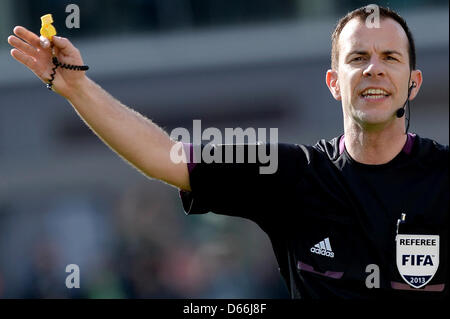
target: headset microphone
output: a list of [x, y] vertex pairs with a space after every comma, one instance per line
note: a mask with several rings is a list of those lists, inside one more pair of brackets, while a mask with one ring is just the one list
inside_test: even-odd
[[405, 110], [403, 106], [402, 108], [398, 109], [396, 115], [398, 118], [404, 117], [403, 116], [405, 112]]
[[416, 87], [416, 82], [414, 81], [412, 81], [412, 85], [409, 87], [408, 92], [408, 96], [403, 107], [397, 110], [396, 115], [399, 118], [403, 117], [403, 116], [405, 113], [405, 107], [409, 99], [412, 89]]

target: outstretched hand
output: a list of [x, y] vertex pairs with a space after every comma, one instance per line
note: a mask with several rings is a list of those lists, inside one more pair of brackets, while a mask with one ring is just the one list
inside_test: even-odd
[[[50, 46], [46, 43], [40, 40], [39, 36], [32, 32], [21, 26], [17, 26], [13, 29], [15, 35], [8, 36], [8, 43], [15, 48], [10, 51], [12, 56], [27, 67], [40, 79], [45, 83], [49, 83], [51, 76], [53, 65], [52, 61], [53, 53], [61, 63], [77, 65], [83, 65], [83, 61], [79, 51], [68, 39], [60, 37], [54, 36], [52, 42], [54, 46]], [[58, 68], [55, 79], [53, 82], [53, 90], [59, 94], [67, 98], [81, 83], [85, 76], [85, 72], [75, 71]]]

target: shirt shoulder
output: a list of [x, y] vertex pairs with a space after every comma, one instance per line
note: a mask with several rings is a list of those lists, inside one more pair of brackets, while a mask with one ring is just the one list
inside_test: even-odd
[[340, 150], [340, 137], [336, 137], [330, 140], [322, 139], [318, 141], [313, 145], [305, 144], [292, 144], [280, 143], [278, 151], [279, 157], [279, 163], [280, 173], [287, 173], [291, 178], [299, 173], [302, 174], [306, 168], [311, 169], [317, 168], [325, 166], [325, 167], [334, 166], [334, 162], [339, 159], [341, 153]]
[[449, 146], [441, 144], [434, 140], [429, 138], [421, 137], [417, 135], [413, 151], [414, 158], [423, 165], [427, 166], [443, 168], [444, 167], [448, 168], [449, 150]]
[[330, 160], [336, 160], [340, 155], [342, 153], [340, 149], [340, 139], [342, 135], [338, 137], [334, 137], [333, 139], [329, 140], [322, 139], [317, 142], [313, 147], [315, 150], [324, 155]]

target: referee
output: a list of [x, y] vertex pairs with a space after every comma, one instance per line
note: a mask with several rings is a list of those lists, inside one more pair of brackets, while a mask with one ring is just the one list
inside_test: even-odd
[[[422, 298], [441, 299], [449, 294], [449, 248], [448, 229], [449, 205], [448, 148], [430, 139], [409, 132], [405, 120], [406, 103], [417, 96], [423, 80], [421, 71], [417, 69], [413, 37], [404, 19], [390, 9], [379, 7], [379, 26], [367, 25], [370, 13], [363, 7], [349, 13], [339, 21], [332, 35], [331, 69], [326, 72], [326, 83], [333, 97], [342, 103], [344, 133], [329, 141], [321, 140], [314, 145], [278, 143], [278, 170], [273, 174], [259, 174], [260, 163], [175, 163], [171, 161], [170, 152], [175, 143], [163, 130], [146, 118], [117, 101], [83, 73], [59, 68], [53, 83], [53, 90], [68, 100], [85, 123], [112, 149], [146, 175], [179, 188], [186, 214], [201, 214], [209, 212], [247, 218], [257, 223], [270, 239], [283, 277], [292, 298]], [[42, 43], [37, 35], [18, 25], [7, 41], [14, 47], [10, 54], [30, 69], [45, 83], [49, 82], [53, 66], [51, 50]], [[54, 37], [55, 55], [66, 64], [84, 65], [80, 53], [67, 38]], [[227, 146], [217, 145], [212, 151], [225, 153]], [[263, 144], [256, 147], [270, 147]]]

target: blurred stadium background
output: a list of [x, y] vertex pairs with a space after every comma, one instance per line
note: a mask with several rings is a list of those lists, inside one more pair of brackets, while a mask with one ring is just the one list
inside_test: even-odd
[[[202, 119], [202, 127], [278, 127], [280, 142], [313, 143], [322, 138], [332, 138], [342, 132], [341, 105], [333, 100], [325, 84], [325, 72], [329, 68], [330, 34], [337, 19], [348, 11], [369, 3], [355, 0], [335, 1], [281, 0], [181, 0], [77, 1], [81, 11], [81, 29], [67, 29], [65, 25], [67, 1], [49, 0], [1, 0], [0, 5], [0, 197], [0, 298], [288, 298], [268, 238], [250, 221], [211, 214], [185, 217], [176, 189], [144, 177], [104, 146], [84, 124], [65, 100], [50, 92], [26, 69], [10, 57], [6, 39], [15, 25], [23, 25], [38, 33], [41, 15], [52, 12], [59, 35], [69, 37], [81, 51], [85, 61], [92, 69], [87, 74], [119, 100], [147, 116], [169, 131], [176, 127], [192, 128], [192, 119]], [[407, 20], [415, 36], [419, 67], [424, 73], [424, 84], [418, 97], [412, 104], [410, 130], [448, 145], [449, 67], [449, 9], [447, 0], [423, 1], [391, 0], [377, 3], [397, 9]], [[72, 263], [80, 265], [81, 289], [65, 288], [65, 266]]]

